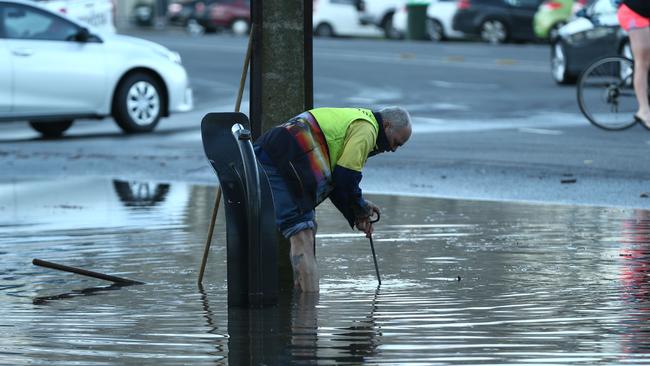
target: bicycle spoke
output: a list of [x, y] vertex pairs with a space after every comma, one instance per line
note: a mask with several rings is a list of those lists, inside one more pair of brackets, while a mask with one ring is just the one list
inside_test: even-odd
[[633, 115], [636, 110], [636, 102], [632, 80], [632, 65], [631, 61], [622, 57], [608, 57], [595, 62], [584, 71], [578, 82], [578, 102], [581, 110], [590, 122], [598, 127], [609, 130], [620, 130], [634, 125]]

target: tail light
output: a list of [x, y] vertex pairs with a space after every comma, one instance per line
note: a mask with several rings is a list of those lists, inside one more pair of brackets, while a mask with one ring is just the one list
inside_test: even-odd
[[578, 0], [577, 2], [581, 5], [585, 6], [588, 2], [588, 0]]
[[470, 0], [459, 0], [457, 4], [457, 8], [460, 10], [469, 9], [471, 6]]
[[542, 5], [543, 9], [547, 11], [551, 11], [556, 10], [562, 8], [562, 3], [555, 1], [547, 1]]

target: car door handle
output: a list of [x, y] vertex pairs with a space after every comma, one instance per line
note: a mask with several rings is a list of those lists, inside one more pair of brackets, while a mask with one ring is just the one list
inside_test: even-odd
[[34, 53], [33, 50], [29, 49], [19, 49], [17, 50], [13, 50], [13, 54], [17, 56], [26, 57], [30, 56]]

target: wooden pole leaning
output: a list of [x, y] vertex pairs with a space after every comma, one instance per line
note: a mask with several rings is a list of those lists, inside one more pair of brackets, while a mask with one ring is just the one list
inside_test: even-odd
[[[213, 234], [219, 207], [221, 200], [222, 192], [221, 185], [217, 189], [215, 205], [214, 205], [204, 250], [199, 272], [198, 281], [199, 287], [202, 287], [202, 281], [204, 274]], [[252, 40], [254, 28], [252, 23], [249, 35], [247, 50], [242, 71], [238, 93], [235, 106], [235, 112], [239, 112], [240, 110], [242, 99], [252, 52]]]

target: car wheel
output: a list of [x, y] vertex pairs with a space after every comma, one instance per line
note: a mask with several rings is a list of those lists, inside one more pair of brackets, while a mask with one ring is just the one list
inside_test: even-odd
[[442, 24], [438, 21], [434, 19], [428, 18], [426, 21], [426, 30], [430, 40], [434, 42], [439, 42], [444, 40], [445, 38], [444, 30]]
[[244, 19], [237, 19], [232, 22], [230, 28], [234, 35], [247, 35], [249, 31], [249, 22]]
[[157, 184], [145, 182], [113, 180], [113, 186], [121, 201], [128, 207], [146, 207], [153, 206], [165, 200], [170, 189], [170, 184]]
[[481, 24], [480, 31], [480, 35], [482, 40], [489, 43], [494, 44], [498, 44], [507, 42], [508, 36], [508, 31], [506, 25], [502, 21], [495, 19], [490, 19], [485, 21]]
[[152, 77], [143, 73], [137, 73], [129, 76], [120, 83], [116, 92], [113, 109], [113, 117], [120, 128], [127, 133], [135, 133], [152, 131], [158, 123], [162, 115], [163, 105], [161, 88], [156, 80]]
[[382, 24], [382, 27], [384, 34], [387, 39], [400, 39], [402, 36], [400, 32], [394, 27], [393, 23], [393, 19], [394, 13], [387, 14]]
[[322, 23], [317, 26], [317, 27], [314, 33], [315, 33], [316, 36], [325, 37], [334, 37], [335, 33], [331, 25], [330, 25], [326, 23]]
[[566, 53], [561, 41], [557, 41], [552, 44], [551, 49], [551, 68], [552, 76], [554, 80], [557, 84], [571, 84], [576, 82], [576, 76], [572, 75], [568, 72], [568, 62]]
[[45, 137], [52, 138], [61, 137], [64, 132], [72, 126], [73, 122], [72, 120], [64, 120], [66, 121], [46, 122], [36, 122], [30, 121], [29, 123], [31, 127]]
[[192, 36], [200, 36], [204, 34], [205, 32], [205, 27], [204, 27], [195, 19], [189, 19], [185, 27], [186, 31]]

